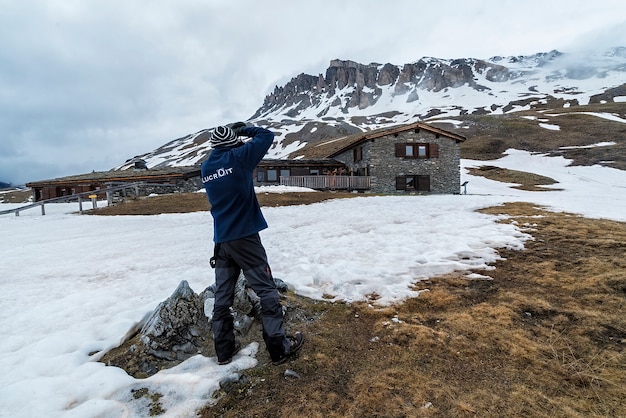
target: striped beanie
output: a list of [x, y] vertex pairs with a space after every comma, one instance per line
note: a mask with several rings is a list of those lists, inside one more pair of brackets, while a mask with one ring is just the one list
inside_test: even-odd
[[227, 126], [217, 126], [213, 131], [211, 135], [210, 143], [213, 148], [218, 147], [230, 147], [236, 145], [239, 141], [237, 136], [231, 128]]

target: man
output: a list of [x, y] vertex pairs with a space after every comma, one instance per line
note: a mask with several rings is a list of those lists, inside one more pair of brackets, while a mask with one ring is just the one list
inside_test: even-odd
[[[210, 141], [213, 150], [201, 168], [202, 179], [211, 207], [211, 213], [214, 219], [214, 232], [215, 250], [211, 265], [215, 267], [216, 286], [213, 316], [213, 338], [219, 364], [228, 364], [241, 347], [234, 334], [233, 317], [229, 311], [233, 304], [236, 282], [242, 270], [250, 286], [260, 298], [264, 342], [274, 364], [281, 364], [302, 347], [304, 337], [299, 332], [292, 336], [286, 335], [283, 326], [283, 312], [264, 248], [258, 233], [268, 226], [261, 212], [253, 186], [253, 171], [271, 146], [275, 135], [271, 131], [258, 127], [247, 127], [245, 123], [239, 122], [229, 126], [219, 126], [213, 130]], [[253, 138], [244, 144], [240, 136]]]

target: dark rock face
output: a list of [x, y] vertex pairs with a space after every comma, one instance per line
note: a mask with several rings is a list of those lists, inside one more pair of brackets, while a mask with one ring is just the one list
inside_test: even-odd
[[301, 74], [294, 78], [282, 87], [276, 86], [273, 92], [266, 97], [263, 105], [251, 119], [257, 118], [266, 113], [281, 108], [292, 107], [286, 116], [294, 117], [308, 108], [319, 105], [325, 98], [331, 98], [344, 88], [353, 88], [343, 104], [338, 97], [330, 106], [342, 106], [345, 113], [351, 108], [365, 109], [375, 104], [382, 92], [382, 87], [392, 87], [395, 95], [411, 92], [408, 102], [418, 100], [416, 89], [438, 92], [448, 88], [453, 88], [467, 85], [478, 90], [484, 90], [489, 88], [476, 84], [475, 74], [480, 73], [489, 81], [503, 81], [518, 77], [518, 73], [509, 71], [507, 67], [490, 62], [474, 59], [457, 59], [449, 61], [432, 58], [424, 58], [414, 63], [406, 64], [401, 67], [387, 63], [383, 65], [375, 63], [365, 65], [349, 60], [332, 60], [324, 77], [321, 73], [317, 76]]

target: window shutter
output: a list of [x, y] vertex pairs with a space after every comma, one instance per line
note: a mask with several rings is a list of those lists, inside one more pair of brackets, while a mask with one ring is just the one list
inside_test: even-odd
[[398, 157], [402, 157], [406, 156], [406, 152], [405, 148], [406, 144], [400, 143], [396, 143], [395, 146], [395, 156]]
[[397, 176], [396, 179], [396, 190], [405, 190], [406, 184], [406, 180], [405, 176]]
[[426, 175], [418, 175], [417, 178], [417, 190], [420, 191], [430, 191], [430, 176]]
[[429, 144], [429, 158], [439, 158], [439, 149], [438, 144]]
[[363, 147], [361, 146], [357, 146], [353, 151], [354, 162], [360, 162], [362, 159], [362, 155]]

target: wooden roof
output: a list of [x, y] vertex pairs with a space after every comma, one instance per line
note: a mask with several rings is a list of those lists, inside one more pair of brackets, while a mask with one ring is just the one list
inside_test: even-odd
[[72, 183], [73, 184], [81, 183], [98, 182], [102, 183], [107, 182], [121, 182], [153, 180], [157, 179], [186, 178], [200, 175], [200, 166], [185, 166], [183, 167], [167, 167], [155, 169], [137, 170], [131, 168], [124, 170], [112, 170], [101, 172], [94, 172], [85, 174], [62, 177], [58, 178], [27, 183], [26, 186], [31, 187], [38, 187], [49, 185], [56, 185]]
[[365, 141], [416, 129], [424, 130], [434, 134], [449, 138], [458, 142], [463, 142], [467, 139], [460, 135], [443, 130], [421, 122], [417, 122], [409, 124], [393, 126], [359, 133], [344, 137], [337, 138], [309, 144], [303, 148], [290, 154], [291, 159], [302, 155], [305, 158], [332, 158], [349, 149]]
[[258, 167], [288, 166], [292, 167], [305, 166], [343, 166], [344, 163], [333, 159], [324, 158], [320, 159], [263, 159], [258, 165]]

